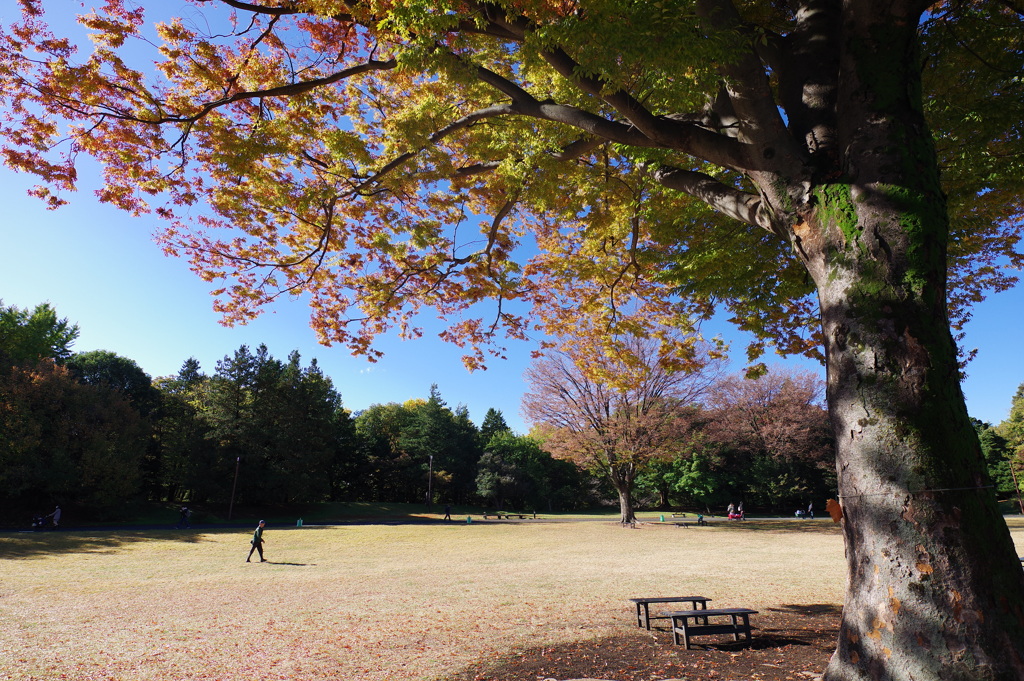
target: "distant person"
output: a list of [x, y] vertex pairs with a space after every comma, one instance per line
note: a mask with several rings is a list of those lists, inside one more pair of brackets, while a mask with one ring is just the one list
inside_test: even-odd
[[186, 506], [182, 506], [179, 511], [180, 515], [178, 525], [177, 524], [178, 529], [185, 528], [190, 528], [190, 521], [191, 511]]
[[46, 517], [52, 519], [52, 524], [54, 529], [58, 528], [62, 513], [61, 508], [58, 504], [54, 511]]
[[730, 519], [735, 513], [736, 508], [735, 504], [731, 503], [727, 506], [727, 515]]
[[451, 508], [450, 504], [446, 504], [445, 507], [445, 514], [443, 519], [447, 521], [451, 521]]
[[247, 558], [246, 562], [250, 562], [251, 557], [254, 551], [258, 551], [260, 558], [260, 562], [267, 562], [263, 553], [263, 533], [265, 525], [265, 521], [260, 519], [258, 526], [254, 532], [253, 537], [251, 541], [252, 547]]
[[807, 513], [807, 514], [810, 519], [814, 519], [813, 506], [813, 502], [810, 502], [808, 506]]

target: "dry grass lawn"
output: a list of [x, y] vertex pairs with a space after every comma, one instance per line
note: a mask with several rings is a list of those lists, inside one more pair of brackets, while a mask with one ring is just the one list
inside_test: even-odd
[[[731, 523], [687, 529], [646, 524], [633, 531], [608, 522], [545, 523], [538, 521], [418, 525], [267, 528], [267, 564], [245, 564], [249, 531], [56, 533], [0, 535], [0, 679], [54, 679], [140, 681], [217, 680], [441, 680], [473, 663], [529, 647], [603, 637], [634, 626], [629, 596], [706, 594], [718, 606], [763, 607], [841, 603], [844, 571], [842, 539], [829, 520]], [[1014, 530], [1019, 547], [1024, 539], [1024, 525]]]

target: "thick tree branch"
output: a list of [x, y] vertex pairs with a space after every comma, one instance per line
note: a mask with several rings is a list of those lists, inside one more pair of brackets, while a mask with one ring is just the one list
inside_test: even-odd
[[217, 2], [236, 9], [256, 14], [262, 14], [276, 16], [291, 15], [309, 13], [305, 10], [300, 9], [297, 2], [293, 2], [281, 7], [271, 7], [244, 2], [240, 0], [199, 0], [199, 2]]
[[[642, 142], [624, 140], [596, 133], [610, 140], [643, 147], [658, 147], [674, 149], [732, 170], [769, 170], [769, 164], [751, 149], [695, 123], [670, 116], [655, 115], [629, 93], [623, 90], [607, 91], [604, 83], [596, 78], [581, 75], [580, 64], [561, 48], [553, 48], [540, 54], [554, 70], [585, 93], [610, 106], [646, 139]], [[501, 7], [487, 3], [477, 5], [487, 20], [515, 35], [521, 42], [532, 28], [525, 18], [509, 18]], [[565, 119], [549, 119], [559, 121], [574, 125]], [[639, 136], [630, 134], [635, 141]], [[589, 133], [594, 129], [584, 127]]]
[[718, 165], [738, 171], [749, 170], [768, 170], [775, 166], [768, 163], [751, 147], [699, 125], [671, 116], [654, 115], [629, 93], [622, 91], [607, 93], [603, 91], [603, 85], [599, 80], [578, 75], [579, 64], [562, 50], [551, 50], [542, 54], [549, 64], [561, 75], [587, 93], [602, 100], [627, 120], [650, 141], [644, 145], [674, 149]]
[[683, 192], [703, 201], [717, 211], [751, 225], [762, 227], [771, 231], [760, 217], [763, 202], [759, 196], [743, 192], [727, 185], [704, 173], [663, 166], [654, 172], [655, 179], [664, 186]]
[[[774, 159], [773, 168], [764, 167], [757, 168], [750, 166], [750, 170], [778, 170], [786, 166], [792, 166], [786, 174], [794, 175], [801, 164], [801, 150], [788, 133], [785, 123], [779, 111], [763, 64], [753, 49], [748, 49], [737, 59], [722, 63], [719, 67], [740, 125], [740, 139], [756, 146], [759, 151], [757, 156]], [[698, 0], [698, 13], [706, 19], [715, 31], [744, 33], [744, 26], [732, 0]]]
[[667, 117], [658, 117], [658, 135], [652, 138], [634, 125], [614, 121], [578, 108], [536, 99], [516, 84], [488, 69], [478, 65], [477, 70], [478, 78], [513, 99], [515, 113], [568, 125], [608, 141], [645, 148], [666, 148], [678, 150], [724, 167], [740, 171], [753, 169], [767, 170], [770, 164], [759, 160], [750, 146], [690, 123], [682, 124]]
[[837, 111], [836, 107], [839, 73], [839, 29], [841, 21], [841, 7], [833, 0], [805, 0], [797, 10], [794, 30], [787, 36], [783, 53], [776, 68], [779, 78], [780, 99], [788, 117], [789, 128], [797, 142], [802, 144], [812, 157], [818, 157], [819, 172], [831, 172], [830, 168], [822, 166], [836, 156]]

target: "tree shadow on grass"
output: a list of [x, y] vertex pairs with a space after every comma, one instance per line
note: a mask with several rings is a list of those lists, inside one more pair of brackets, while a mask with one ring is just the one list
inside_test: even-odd
[[771, 612], [789, 613], [807, 616], [817, 616], [822, 615], [838, 617], [842, 614], [843, 605], [831, 604], [785, 604], [775, 608], [766, 608], [766, 611]]
[[787, 605], [764, 610], [750, 621], [755, 627], [751, 643], [734, 643], [729, 635], [703, 638], [692, 642], [690, 650], [674, 645], [671, 632], [664, 628], [649, 632], [632, 627], [624, 628], [621, 634], [511, 652], [496, 660], [478, 663], [447, 677], [445, 681], [535, 681], [539, 679], [614, 679], [618, 681], [648, 681], [653, 678], [676, 678], [691, 681], [720, 681], [724, 679], [757, 679], [761, 681], [789, 681], [817, 676], [824, 669], [835, 646], [840, 608], [830, 605]]
[[722, 527], [727, 526], [732, 529], [743, 529], [755, 531], [769, 531], [783, 533], [823, 534], [840, 534], [840, 527], [827, 517], [823, 519], [807, 520], [785, 519], [748, 519], [741, 521], [728, 521], [716, 520], [708, 525]]
[[163, 532], [131, 531], [77, 532], [51, 531], [42, 533], [21, 533], [0, 535], [0, 560], [11, 559], [29, 559], [58, 554], [109, 554], [118, 552], [131, 545], [143, 542], [154, 542], [197, 543], [208, 541], [201, 533], [182, 531]]

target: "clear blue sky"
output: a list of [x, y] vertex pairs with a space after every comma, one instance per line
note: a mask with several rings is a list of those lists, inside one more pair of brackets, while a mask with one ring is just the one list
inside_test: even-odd
[[[41, 202], [24, 195], [33, 179], [0, 168], [0, 226], [0, 297], [5, 304], [28, 308], [45, 301], [81, 328], [75, 351], [106, 349], [134, 360], [153, 377], [175, 374], [187, 357], [195, 356], [208, 374], [213, 372], [216, 361], [242, 345], [266, 344], [273, 355], [283, 360], [293, 348], [299, 350], [306, 364], [314, 356], [334, 382], [348, 409], [361, 410], [373, 404], [425, 398], [434, 382], [451, 408], [463, 403], [478, 426], [489, 407], [501, 410], [514, 430], [527, 432], [518, 411], [524, 388], [522, 377], [532, 346], [522, 342], [510, 346], [507, 361], [492, 360], [489, 370], [470, 373], [461, 365], [459, 349], [428, 335], [419, 340], [402, 342], [394, 336], [381, 338], [378, 346], [388, 354], [374, 365], [340, 347], [319, 346], [308, 324], [308, 311], [300, 301], [280, 303], [248, 326], [223, 328], [211, 308], [210, 286], [188, 270], [186, 261], [165, 257], [150, 235], [161, 225], [155, 218], [134, 218], [98, 203], [88, 189], [70, 197], [72, 204], [57, 211], [46, 211]], [[970, 365], [964, 388], [972, 416], [995, 423], [1006, 417], [1014, 390], [1024, 379], [1024, 357], [1019, 340], [1024, 334], [1024, 289], [993, 296], [976, 308], [964, 346], [979, 349], [978, 358]], [[733, 342], [737, 370], [742, 364], [745, 339], [726, 325], [711, 329]], [[805, 368], [821, 369], [802, 361]]]

